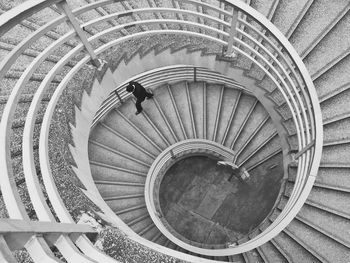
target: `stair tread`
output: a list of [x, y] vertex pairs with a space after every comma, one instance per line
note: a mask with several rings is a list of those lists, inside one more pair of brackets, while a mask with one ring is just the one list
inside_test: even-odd
[[206, 85], [206, 83], [202, 82], [190, 82], [189, 85], [189, 92], [191, 99], [192, 104], [192, 108], [194, 116], [195, 125], [197, 133], [197, 137], [200, 138], [204, 138], [205, 134], [203, 130], [204, 120], [203, 109], [204, 111], [203, 99], [204, 93], [203, 95], [204, 89], [204, 85]]
[[[322, 31], [326, 27], [331, 24], [332, 20], [338, 17], [341, 12], [347, 5], [349, 1], [338, 1], [335, 3], [327, 1], [314, 1], [301, 21], [290, 39], [291, 42], [298, 52], [300, 54], [313, 42]], [[320, 16], [319, 13], [326, 13], [326, 16]]]
[[[307, 201], [311, 201], [311, 202], [321, 206], [328, 207], [326, 208], [330, 211], [334, 210], [336, 212], [334, 213], [341, 212], [339, 213], [349, 214], [350, 209], [348, 201], [350, 197], [350, 193], [348, 193], [337, 191], [332, 189], [328, 189], [317, 187], [313, 187], [309, 195]], [[285, 192], [287, 196], [289, 196], [293, 186], [293, 184], [287, 182], [286, 186], [286, 190]]]
[[332, 187], [350, 189], [350, 179], [348, 175], [348, 171], [347, 171], [343, 169], [326, 169], [320, 168], [318, 172], [318, 174], [316, 178], [316, 183], [329, 186]]
[[321, 97], [321, 98], [326, 94], [334, 91], [334, 89], [341, 87], [349, 83], [349, 76], [345, 73], [350, 71], [350, 57], [347, 57], [335, 65], [321, 76], [314, 81], [314, 84], [319, 97]]
[[284, 256], [277, 250], [271, 242], [268, 242], [258, 248], [261, 249], [262, 253], [266, 259], [265, 262], [288, 262]]
[[193, 135], [193, 130], [191, 122], [189, 104], [186, 92], [185, 83], [187, 82], [182, 82], [171, 85], [171, 90], [175, 100], [176, 105], [178, 110], [187, 135], [187, 138], [195, 138], [194, 133]]
[[350, 229], [350, 220], [348, 220], [331, 213], [312, 206], [304, 205], [298, 214], [298, 218], [304, 221], [304, 223], [311, 224], [311, 226], [315, 228], [320, 232], [348, 246], [350, 246], [350, 233], [343, 229]]
[[[305, 5], [309, 2], [309, 0], [291, 1], [284, 0], [280, 0], [278, 5], [274, 16], [272, 20], [273, 22], [279, 29], [284, 35], [287, 35], [288, 30], [292, 27], [298, 17], [299, 14], [305, 9]], [[293, 10], [293, 12], [290, 11]]]
[[[134, 146], [104, 127], [100, 124], [96, 126], [95, 126], [93, 131], [91, 132], [90, 136], [90, 140], [93, 140], [98, 142], [104, 145], [108, 145], [110, 147], [114, 149], [118, 149], [118, 150], [139, 160], [148, 163], [152, 163], [154, 158], [151, 157], [147, 155]], [[136, 141], [135, 143], [138, 147], [139, 146]]]
[[343, 37], [350, 29], [350, 15], [349, 13], [343, 17], [340, 22], [332, 28], [332, 29], [312, 51], [306, 59], [304, 59], [304, 63], [305, 63], [311, 76], [319, 76], [319, 71], [324, 69], [338, 57], [345, 53], [348, 49], [350, 43], [348, 39]]
[[287, 227], [288, 231], [290, 231], [296, 236], [301, 239], [305, 243], [321, 257], [329, 261], [334, 261], [341, 262], [345, 261], [350, 255], [349, 249], [343, 246], [339, 246], [337, 242], [326, 236], [314, 229], [294, 219]]

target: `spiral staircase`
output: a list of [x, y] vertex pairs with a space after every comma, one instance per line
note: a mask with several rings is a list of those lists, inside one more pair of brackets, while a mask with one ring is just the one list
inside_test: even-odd
[[[0, 262], [23, 262], [16, 254], [18, 250], [25, 251], [32, 262], [218, 262], [348, 262], [350, 257], [349, 170], [349, 104], [350, 4], [346, 1], [231, 0], [227, 1], [154, 1], [95, 1], [30, 0], [22, 2], [0, 2], [0, 89], [2, 118], [0, 129], [1, 199]], [[157, 179], [164, 165], [186, 152], [194, 152], [199, 150], [229, 157], [255, 177], [276, 168], [282, 173], [281, 188], [269, 212], [259, 225], [244, 235], [218, 246], [186, 242], [164, 225], [154, 195]], [[111, 226], [120, 230], [143, 250], [130, 249], [128, 258], [115, 260], [93, 245], [96, 228], [78, 222], [80, 210], [92, 210]], [[154, 99], [143, 102], [144, 112], [136, 117], [133, 98], [125, 90], [126, 84], [133, 78], [154, 92]]]

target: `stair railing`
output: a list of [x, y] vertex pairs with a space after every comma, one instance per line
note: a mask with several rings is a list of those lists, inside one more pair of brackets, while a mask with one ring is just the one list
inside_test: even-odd
[[[182, 81], [192, 81], [194, 78], [198, 81], [215, 82], [243, 90], [247, 93], [252, 93], [239, 83], [230, 78], [216, 72], [211, 71], [203, 67], [194, 67], [191, 65], [175, 65], [171, 66], [157, 68], [156, 70], [144, 72], [135, 76], [131, 79], [129, 79], [114, 89], [119, 93], [120, 99], [114, 91], [110, 93], [107, 99], [102, 103], [95, 116], [91, 127], [93, 128], [105, 115], [120, 104], [120, 100], [125, 101], [132, 95], [124, 91], [125, 90], [127, 83], [132, 80], [136, 80], [146, 87], [152, 89], [163, 84]], [[196, 72], [196, 77], [195, 77], [194, 72]]]

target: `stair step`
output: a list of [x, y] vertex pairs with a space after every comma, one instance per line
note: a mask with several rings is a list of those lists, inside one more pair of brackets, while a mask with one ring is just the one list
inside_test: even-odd
[[117, 179], [126, 181], [135, 182], [142, 182], [146, 179], [142, 178], [147, 176], [147, 173], [129, 169], [126, 169], [118, 166], [110, 165], [105, 163], [93, 161], [90, 161], [91, 169], [92, 170], [94, 175], [94, 179], [99, 180], [109, 180], [119, 178]]
[[322, 100], [328, 96], [332, 95], [336, 90], [340, 89], [348, 84], [350, 80], [348, 75], [343, 73], [348, 72], [349, 72], [350, 68], [350, 57], [346, 57], [335, 65], [321, 76], [314, 81], [314, 84], [318, 95], [321, 99]]
[[273, 17], [278, 1], [270, 1], [266, 2], [260, 1], [252, 1], [251, 3], [251, 7], [252, 7], [258, 11], [269, 19], [271, 19], [271, 17]]
[[188, 84], [189, 88], [189, 92], [191, 100], [192, 107], [195, 125], [197, 133], [197, 138], [205, 138], [204, 127], [205, 124], [203, 110], [204, 112], [204, 103], [207, 103], [203, 101], [204, 95], [204, 85], [206, 85], [206, 83], [202, 82], [191, 82]]
[[226, 138], [225, 146], [229, 147], [231, 146], [233, 141], [238, 133], [241, 126], [250, 110], [256, 101], [254, 97], [244, 94], [240, 97], [240, 100], [235, 111], [234, 117], [228, 134]]
[[263, 258], [265, 262], [288, 262], [283, 254], [281, 254], [279, 250], [270, 242], [268, 242], [263, 245], [257, 248], [260, 252], [260, 254]]
[[304, 223], [334, 240], [345, 246], [350, 247], [350, 233], [343, 230], [345, 229], [350, 229], [349, 227], [350, 221], [341, 217], [331, 213], [312, 206], [304, 205], [298, 214], [297, 218]]
[[207, 84], [206, 90], [207, 92], [206, 96], [207, 96], [206, 106], [207, 112], [206, 111], [207, 120], [206, 122], [207, 126], [206, 131], [207, 129], [207, 138], [210, 140], [215, 141], [214, 135], [216, 138], [217, 130], [217, 126], [220, 116], [220, 112], [222, 104], [222, 99], [224, 87], [222, 85], [216, 84]]
[[349, 160], [347, 157], [350, 150], [350, 144], [340, 144], [338, 145], [334, 145], [326, 147], [323, 148], [321, 163], [348, 163], [348, 159]]
[[[140, 218], [140, 220], [135, 223], [134, 222], [128, 223], [129, 227], [130, 225], [132, 229], [141, 236], [146, 232], [152, 227], [155, 225], [149, 216], [148, 214], [146, 218], [146, 215], [144, 218]], [[132, 225], [129, 224], [133, 223], [132, 224]]]
[[143, 113], [148, 120], [149, 122], [153, 123], [155, 131], [162, 139], [164, 143], [166, 143], [168, 146], [176, 142], [176, 138], [174, 132], [171, 127], [158, 101], [161, 99], [157, 94], [157, 91], [154, 91], [154, 98], [142, 104], [145, 104]]
[[[154, 127], [153, 125], [152, 127], [153, 122], [150, 123], [147, 119], [147, 115], [142, 114], [136, 115], [135, 116], [136, 108], [134, 104], [134, 103], [131, 99], [125, 102], [124, 102], [123, 106], [118, 109], [125, 117], [137, 127], [152, 141], [158, 146], [162, 149], [166, 148], [167, 147], [167, 143], [159, 136]], [[149, 101], [146, 101], [142, 104], [148, 103], [152, 103]]]
[[[317, 187], [313, 187], [307, 200], [307, 201], [311, 201], [313, 203], [322, 207], [326, 207], [329, 211], [333, 211], [334, 209], [334, 213], [344, 213], [345, 215], [349, 215], [349, 210], [350, 212], [348, 199], [350, 198], [350, 193], [342, 192], [330, 189], [321, 188]], [[286, 189], [285, 194], [289, 197], [293, 186], [291, 183], [287, 183], [286, 185]]]
[[[349, 24], [350, 15], [348, 13], [323, 39], [312, 51], [306, 59], [303, 60], [308, 69], [313, 80], [315, 80], [321, 76], [342, 60], [348, 56], [350, 52], [349, 43], [341, 38], [342, 34], [346, 34], [349, 30], [350, 27]], [[340, 43], [335, 48], [333, 43]]]
[[[246, 122], [235, 142], [233, 149], [236, 152], [240, 151], [244, 151], [244, 146], [251, 141], [256, 136], [260, 136], [259, 132], [264, 125], [268, 120], [268, 113], [266, 112], [264, 107], [259, 103], [257, 103], [257, 104], [251, 113]], [[254, 137], [250, 137], [253, 135]]]
[[91, 160], [99, 162], [103, 162], [107, 164], [117, 166], [123, 163], [123, 168], [130, 169], [134, 169], [141, 172], [147, 172], [151, 164], [152, 163], [146, 163], [134, 157], [124, 153], [120, 151], [102, 144], [95, 141], [90, 141], [89, 146], [89, 155]]
[[90, 134], [90, 141], [94, 142], [98, 142], [98, 145], [103, 145], [107, 146], [112, 149], [117, 150], [122, 154], [124, 154], [140, 161], [143, 163], [152, 163], [155, 158], [153, 154], [148, 152], [147, 149], [144, 149], [136, 143], [124, 136], [120, 134], [112, 128], [108, 126], [103, 123], [99, 123], [99, 124], [95, 126], [93, 131]]
[[316, 184], [325, 185], [329, 187], [332, 187], [336, 189], [346, 189], [346, 191], [350, 191], [350, 179], [348, 175], [348, 171], [345, 169], [338, 169], [334, 168], [334, 169], [330, 168], [326, 169], [320, 168], [318, 172], [318, 174], [316, 178]]
[[105, 116], [103, 122], [114, 130], [116, 131], [124, 137], [136, 144], [140, 147], [148, 150], [146, 151], [153, 155], [156, 156], [161, 152], [162, 148], [153, 141], [153, 139], [148, 136], [143, 130], [130, 120], [118, 110], [109, 112], [111, 113]]
[[310, 200], [306, 200], [305, 203], [310, 206], [315, 207], [320, 209], [331, 213], [332, 214], [337, 215], [341, 217], [345, 218], [349, 220], [350, 219], [350, 215], [346, 213], [334, 210], [334, 209], [328, 207], [323, 204], [319, 204], [314, 202]]
[[140, 207], [140, 208], [129, 212], [121, 213], [119, 212], [122, 211], [122, 212], [128, 209], [118, 210], [114, 210], [115, 213], [125, 222], [135, 222], [139, 219], [141, 218], [145, 218], [148, 213], [147, 209], [148, 208], [144, 207], [145, 203], [141, 205], [134, 206], [131, 208]]
[[[167, 116], [165, 115], [164, 111], [161, 107], [156, 97], [154, 97], [153, 100], [158, 110], [162, 116], [162, 118], [164, 121], [166, 125], [168, 131], [171, 135], [170, 137], [168, 133], [168, 141], [170, 141], [174, 143], [178, 142], [179, 139], [178, 138], [176, 134], [169, 121]], [[158, 125], [161, 126], [163, 125]]]
[[296, 220], [294, 220], [287, 226], [286, 230], [291, 232], [293, 235], [298, 237], [298, 239], [303, 240], [303, 242], [319, 256], [319, 259], [322, 259], [326, 261], [330, 261], [345, 262], [350, 255], [350, 250], [343, 246], [339, 246], [339, 244], [330, 238], [303, 223]]
[[273, 240], [284, 252], [291, 260], [291, 262], [300, 262], [304, 263], [315, 262], [322, 262], [313, 255], [301, 244], [296, 241], [284, 232], [282, 232], [276, 236]]
[[142, 205], [139, 205], [131, 207], [121, 210], [117, 211], [116, 214], [119, 215], [131, 212], [142, 209], [146, 208], [146, 205], [144, 204], [140, 204]]
[[163, 106], [163, 108], [167, 115], [172, 126], [176, 132], [177, 138], [180, 140], [188, 139], [185, 127], [181, 118], [179, 110], [176, 104], [176, 102], [170, 85], [166, 85], [163, 90], [161, 90], [164, 99], [160, 102]]
[[336, 140], [324, 141], [323, 146], [323, 147], [332, 146], [339, 145], [348, 144], [350, 143], [350, 139], [339, 139], [341, 140]]
[[348, 163], [328, 163], [322, 162], [319, 167], [322, 168], [337, 168], [341, 169], [342, 168], [347, 169], [345, 168], [350, 168], [350, 164]]
[[158, 231], [159, 232], [155, 234], [151, 239], [151, 241], [156, 243], [161, 244], [159, 242], [162, 236], [163, 236], [162, 232]]
[[181, 83], [173, 84], [171, 87], [172, 94], [173, 94], [177, 109], [179, 112], [180, 117], [184, 127], [187, 137], [188, 138], [195, 138], [193, 127], [191, 121], [191, 117], [189, 117], [193, 114], [190, 112], [189, 102], [188, 97], [186, 91], [186, 82], [179, 82]]
[[347, 92], [350, 88], [350, 83], [345, 83], [345, 84], [324, 94], [320, 95], [319, 94], [319, 99], [320, 103], [323, 103], [333, 98], [334, 97], [338, 96], [343, 93]]
[[345, 114], [349, 111], [348, 106], [350, 99], [350, 89], [348, 89], [339, 94], [335, 96], [334, 96], [321, 104], [322, 115], [323, 119], [330, 119], [334, 116], [337, 116]]
[[282, 150], [280, 145], [280, 141], [278, 136], [275, 136], [273, 139], [258, 151], [252, 155], [251, 154], [247, 156], [244, 155], [238, 159], [237, 158], [237, 163], [240, 165], [244, 165], [248, 171], [251, 169], [253, 169], [259, 165], [265, 163], [265, 165], [267, 165], [266, 169], [272, 165], [274, 164], [273, 158], [281, 158], [278, 156], [282, 156]]
[[111, 209], [115, 212], [122, 211], [126, 209], [128, 209], [132, 207], [144, 205], [145, 201], [144, 194], [134, 194], [136, 195], [119, 196], [106, 198], [104, 199]]
[[246, 252], [244, 254], [248, 261], [249, 262], [255, 262], [257, 263], [264, 262], [264, 260], [261, 256], [257, 249], [253, 249], [253, 250]]
[[[307, 11], [309, 6], [312, 2], [312, 0], [288, 1], [280, 0], [278, 4], [274, 15], [272, 21], [284, 35], [288, 37], [294, 31], [293, 29], [297, 27], [299, 22]], [[290, 11], [293, 10], [293, 12]]]
[[267, 141], [273, 137], [271, 136], [276, 136], [275, 133], [275, 128], [273, 123], [271, 119], [268, 119], [263, 125], [260, 130], [257, 130], [257, 134], [256, 132], [255, 136], [253, 130], [250, 135], [254, 136], [250, 138], [249, 141], [247, 139], [245, 143], [249, 143], [248, 144], [241, 145], [243, 146], [236, 152], [237, 156], [237, 160], [240, 156], [247, 156], [252, 153], [258, 148], [265, 143], [269, 143]]
[[241, 91], [240, 90], [229, 87], [225, 87], [222, 99], [222, 104], [220, 114], [217, 131], [216, 136], [216, 142], [221, 143], [226, 139], [229, 127], [230, 126], [232, 122], [231, 118], [233, 119], [235, 112], [233, 112], [236, 104], [239, 102], [239, 99], [241, 95]]
[[146, 227], [141, 230], [138, 234], [142, 236], [147, 239], [150, 239], [155, 233], [153, 232], [157, 231], [157, 229], [155, 225], [152, 220], [152, 223], [151, 223]]
[[[295, 48], [299, 54], [303, 54], [308, 47], [313, 44], [318, 37], [327, 26], [332, 23], [333, 20], [337, 18], [344, 8], [347, 6], [348, 2], [346, 1], [338, 1], [336, 4], [325, 1], [326, 2], [318, 1], [313, 1], [307, 12], [303, 17], [290, 39], [290, 41]], [[327, 12], [327, 16], [320, 16], [319, 14], [323, 12]]]

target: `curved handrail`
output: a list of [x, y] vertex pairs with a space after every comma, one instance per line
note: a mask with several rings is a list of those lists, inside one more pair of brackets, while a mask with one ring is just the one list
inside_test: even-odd
[[[40, 220], [47, 221], [55, 221], [55, 220], [48, 207], [45, 201], [39, 182], [38, 177], [36, 173], [35, 165], [33, 155], [33, 139], [32, 139], [34, 131], [35, 117], [31, 112], [36, 111], [39, 109], [42, 96], [35, 95], [33, 99], [31, 106], [28, 112], [26, 122], [24, 127], [23, 136], [23, 165], [24, 173], [30, 196], [35, 210], [38, 211], [37, 215]], [[55, 42], [44, 50], [44, 52], [34, 60], [23, 74], [22, 77], [28, 80], [32, 72], [36, 70], [41, 62], [45, 60], [54, 50], [58, 46], [73, 38], [74, 34], [73, 32], [67, 34], [63, 37]], [[23, 89], [25, 81], [18, 81], [19, 86], [18, 89], [19, 90]], [[40, 92], [41, 87], [40, 86], [37, 93]], [[43, 95], [44, 89], [42, 93]]]
[[46, 7], [51, 6], [56, 3], [57, 3], [63, 0], [34, 0], [30, 1], [27, 1], [11, 9], [0, 16], [0, 35], [4, 35], [7, 31], [14, 27], [19, 21], [24, 19], [28, 17]]
[[145, 194], [145, 200], [148, 212], [158, 229], [171, 241], [181, 247], [185, 248], [190, 252], [204, 254], [209, 250], [213, 249], [206, 249], [191, 245], [183, 241], [183, 237], [177, 237], [176, 232], [163, 218], [160, 210], [160, 206], [154, 196], [159, 192], [159, 186], [165, 173], [163, 171], [169, 167], [169, 162], [173, 163], [173, 159], [187, 153], [193, 153], [193, 151], [197, 154], [207, 152], [216, 155], [225, 160], [232, 160], [235, 155], [234, 151], [215, 142], [204, 139], [188, 139], [176, 143], [170, 146], [157, 156], [149, 170], [146, 179], [144, 192]]
[[[219, 73], [213, 72], [205, 68], [198, 67], [194, 67], [191, 65], [177, 65], [175, 66], [171, 66], [154, 70], [151, 72], [147, 72], [137, 75], [130, 79], [124, 82], [115, 89], [101, 105], [98, 111], [95, 115], [93, 122], [91, 126], [93, 128], [101, 118], [106, 115], [109, 111], [119, 103], [120, 103], [119, 99], [115, 92], [118, 92], [121, 98], [125, 100], [132, 95], [126, 93], [124, 90], [128, 82], [132, 80], [132, 79], [137, 81], [150, 88], [158, 86], [164, 83], [170, 83], [173, 81], [178, 82], [184, 80], [193, 80], [194, 76], [193, 74], [194, 68], [197, 72], [197, 76], [196, 81], [215, 81], [217, 83], [228, 85], [236, 88], [241, 89], [248, 93], [252, 93], [241, 85], [235, 81]], [[176, 74], [171, 78], [169, 77], [169, 73], [174, 72], [176, 69]], [[154, 74], [154, 80], [150, 78], [152, 78], [152, 74]]]

